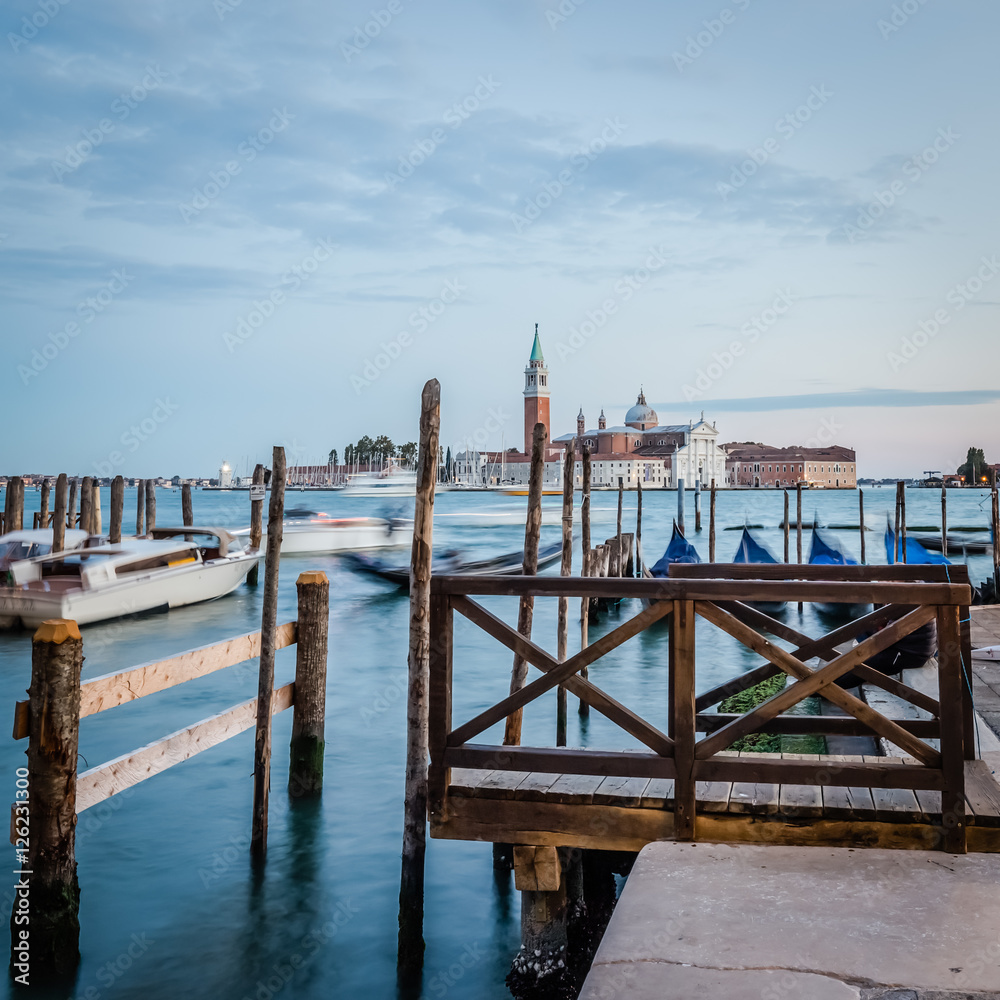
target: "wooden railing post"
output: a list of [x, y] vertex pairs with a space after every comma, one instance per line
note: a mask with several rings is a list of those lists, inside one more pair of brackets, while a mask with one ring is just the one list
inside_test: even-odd
[[135, 533], [136, 537], [141, 537], [144, 533], [145, 509], [145, 481], [139, 478], [136, 482], [136, 518]]
[[283, 447], [275, 446], [273, 450], [271, 487], [265, 572], [265, 588], [263, 598], [255, 744], [253, 812], [252, 820], [251, 855], [255, 862], [261, 863], [266, 857], [272, 733], [272, 714], [280, 551], [282, 536], [285, 477], [285, 456]]
[[110, 504], [109, 544], [117, 544], [121, 542], [122, 534], [122, 526], [124, 507], [124, 478], [118, 474], [111, 483]]
[[[581, 575], [585, 577], [593, 575], [591, 540], [591, 458], [589, 445], [584, 444], [582, 448], [582, 490], [581, 513], [582, 548]], [[584, 596], [581, 600], [581, 649], [586, 648], [589, 643], [589, 613], [592, 599]], [[589, 717], [589, 704], [580, 698], [578, 712], [581, 717]], [[587, 680], [588, 671], [584, 666], [579, 675]]]
[[329, 605], [329, 581], [324, 571], [302, 572], [297, 581], [298, 620], [295, 681], [295, 696], [290, 747], [289, 792], [295, 796], [316, 794], [322, 790], [325, 748], [325, 715], [327, 683]]
[[[58, 619], [43, 622], [33, 637], [27, 778], [25, 792], [26, 806], [15, 806], [14, 831], [21, 871], [11, 921], [12, 946], [11, 975], [27, 972], [29, 979], [18, 982], [32, 985], [44, 978], [61, 979], [72, 976], [79, 963], [79, 891], [75, 854], [76, 794], [82, 654], [82, 639], [75, 621]], [[27, 939], [28, 971], [17, 968]]]
[[963, 705], [961, 636], [958, 606], [942, 605], [937, 608], [939, 700], [940, 708], [940, 745], [945, 787], [941, 794], [941, 805], [944, 849], [951, 853], [966, 854], [965, 768], [965, 739], [974, 740], [974, 732], [964, 733], [965, 713]]
[[52, 553], [57, 553], [64, 549], [67, 514], [67, 475], [63, 473], [58, 475], [56, 482], [55, 497], [55, 503], [52, 522], [53, 536]]
[[[258, 551], [260, 547], [262, 538], [262, 521], [263, 499], [259, 500], [251, 500], [250, 535], [249, 545], [251, 551]], [[259, 486], [264, 484], [264, 466], [258, 462], [255, 466], [252, 478], [252, 483]], [[259, 577], [259, 562], [251, 568], [247, 578], [247, 584], [251, 586], [257, 586]]]
[[424, 384], [421, 399], [418, 463], [410, 578], [406, 767], [405, 780], [404, 823], [398, 917], [397, 976], [404, 983], [411, 984], [419, 979], [423, 964], [423, 909], [428, 783], [429, 714], [428, 691], [431, 652], [437, 637], [432, 636], [430, 628], [433, 527], [433, 514], [440, 434], [440, 384], [435, 378]]
[[430, 628], [431, 640], [429, 660], [429, 717], [428, 722], [430, 762], [428, 781], [428, 812], [433, 817], [440, 816], [445, 806], [444, 800], [451, 773], [442, 760], [448, 737], [452, 727], [453, 613], [450, 598], [446, 596], [432, 596], [430, 606]]
[[678, 600], [674, 602], [669, 639], [671, 711], [672, 719], [671, 734], [675, 741], [675, 840], [694, 840], [696, 836], [696, 785], [694, 777], [695, 729], [695, 614], [693, 601]]
[[[564, 468], [562, 517], [562, 551], [560, 575], [564, 577], [570, 576], [572, 571], [573, 500], [574, 486], [575, 452], [574, 444], [571, 440], [566, 449]], [[568, 629], [569, 597], [559, 596], [558, 601], [557, 626], [557, 658], [561, 663], [566, 659], [568, 647]], [[557, 692], [557, 711], [556, 746], [565, 746], [567, 738], [567, 690], [564, 684], [559, 684]]]
[[151, 534], [156, 525], [156, 479], [147, 479], [145, 483], [146, 533]]

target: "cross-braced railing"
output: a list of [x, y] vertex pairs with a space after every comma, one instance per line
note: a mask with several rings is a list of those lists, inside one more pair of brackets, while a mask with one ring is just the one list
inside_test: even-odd
[[[757, 782], [928, 790], [941, 792], [942, 843], [947, 850], [965, 852], [964, 758], [974, 756], [971, 700], [963, 676], [963, 625], [971, 595], [964, 567], [878, 567], [734, 566], [715, 564], [680, 569], [684, 576], [653, 580], [552, 577], [435, 577], [432, 581], [430, 683], [430, 743], [429, 808], [433, 818], [445, 809], [451, 767], [674, 779], [674, 833], [679, 840], [696, 836], [696, 781]], [[475, 601], [469, 595], [642, 598], [644, 610], [562, 663]], [[626, 752], [477, 744], [472, 740], [560, 683], [644, 745], [647, 751]], [[457, 728], [452, 721], [452, 622], [456, 610], [543, 674]], [[668, 732], [664, 732], [578, 673], [624, 642], [664, 618], [670, 618]], [[918, 767], [863, 761], [831, 762], [720, 754], [740, 738], [755, 732], [874, 735], [886, 738], [916, 760]], [[695, 692], [695, 621], [699, 616], [763, 657], [762, 666], [699, 696]], [[937, 623], [939, 692], [935, 700], [877, 669], [867, 661], [931, 621]], [[747, 602], [873, 603], [877, 610], [816, 640], [747, 606]], [[930, 713], [930, 719], [890, 719], [836, 683], [850, 673]], [[704, 711], [730, 695], [782, 671], [793, 683], [743, 715], [714, 714]], [[788, 715], [788, 710], [812, 695], [822, 695], [846, 713], [841, 717]], [[774, 644], [763, 632], [793, 643], [791, 652]], [[839, 653], [837, 647], [864, 633], [874, 633]], [[816, 669], [807, 664], [813, 657], [826, 662]], [[938, 739], [940, 750], [926, 743]]]

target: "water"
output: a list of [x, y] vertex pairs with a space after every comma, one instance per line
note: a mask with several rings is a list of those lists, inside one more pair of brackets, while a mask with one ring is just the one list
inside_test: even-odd
[[[325, 790], [319, 803], [290, 805], [285, 788], [291, 712], [275, 717], [269, 857], [263, 877], [252, 877], [247, 856], [252, 793], [253, 731], [246, 732], [82, 814], [77, 830], [83, 961], [74, 988], [51, 996], [87, 998], [253, 998], [393, 997], [404, 762], [407, 600], [386, 586], [346, 571], [334, 556], [283, 559], [278, 621], [295, 618], [295, 579], [301, 570], [323, 568], [332, 582]], [[427, 855], [425, 997], [508, 998], [504, 976], [519, 942], [519, 894], [494, 883], [490, 845], [430, 841]], [[244, 587], [217, 602], [84, 628], [85, 679], [259, 628], [262, 590]], [[81, 769], [123, 754], [256, 694], [256, 663], [237, 666], [82, 721]], [[448, 492], [438, 497], [436, 541], [482, 557], [521, 547], [525, 499]], [[666, 629], [653, 627], [590, 668], [592, 680], [657, 725], [667, 726]], [[505, 696], [512, 656], [456, 614], [454, 720], [459, 724]], [[771, 491], [718, 493], [718, 558], [730, 559], [740, 535], [728, 525], [766, 524], [759, 536], [781, 557], [782, 495]], [[698, 688], [704, 689], [754, 665], [753, 655], [699, 621]], [[30, 635], [0, 632], [0, 702], [10, 714], [30, 677]], [[677, 504], [673, 491], [644, 494], [643, 541], [649, 563], [663, 552]], [[196, 522], [235, 528], [248, 522], [248, 494], [194, 492]], [[637, 744], [596, 712], [583, 724], [570, 697], [569, 745], [624, 749]], [[856, 492], [806, 493], [803, 516], [834, 524], [858, 524]], [[883, 563], [882, 530], [895, 496], [892, 488], [866, 490], [869, 560]], [[372, 500], [335, 494], [291, 493], [286, 503], [344, 515], [372, 514]], [[525, 709], [524, 744], [553, 745], [556, 699], [553, 692]], [[985, 491], [949, 492], [949, 524], [988, 524]], [[617, 495], [600, 491], [593, 498], [593, 543], [615, 534]], [[906, 497], [910, 524], [935, 524], [940, 512], [938, 492], [912, 489]], [[2, 738], [0, 775], [13, 802], [15, 768], [23, 765], [25, 744]], [[554, 652], [556, 601], [537, 600], [534, 639]], [[180, 490], [158, 492], [157, 521], [163, 525], [180, 522]], [[692, 493], [687, 494], [688, 535], [707, 559], [708, 495], [704, 495], [704, 532], [695, 536]], [[516, 622], [516, 599], [485, 599], [484, 603], [510, 623]], [[638, 609], [628, 603], [590, 631], [595, 638]], [[294, 650], [277, 653], [277, 683], [293, 678]], [[972, 578], [980, 580], [991, 570], [989, 556], [971, 559]], [[626, 493], [624, 529], [634, 530], [636, 495]], [[812, 635], [828, 630], [806, 608], [801, 627]], [[848, 552], [859, 555], [858, 532], [837, 531]], [[577, 601], [572, 601], [570, 652], [578, 648]], [[125, 524], [134, 518], [135, 490], [127, 490]], [[555, 525], [542, 528], [542, 544], [559, 538]], [[26, 510], [38, 510], [38, 493], [27, 491]], [[109, 524], [108, 489], [103, 489], [104, 525]], [[13, 893], [0, 885], [7, 914]], [[480, 739], [500, 742], [500, 726]]]

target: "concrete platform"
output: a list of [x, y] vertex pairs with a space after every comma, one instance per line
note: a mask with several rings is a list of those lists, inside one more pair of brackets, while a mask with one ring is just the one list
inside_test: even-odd
[[1000, 996], [1000, 856], [865, 849], [659, 842], [643, 849], [627, 882], [580, 996], [581, 1000], [813, 1000], [954, 1000]]

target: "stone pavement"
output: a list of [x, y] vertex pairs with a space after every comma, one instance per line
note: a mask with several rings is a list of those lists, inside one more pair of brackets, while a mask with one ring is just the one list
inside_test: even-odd
[[[1000, 735], [1000, 661], [978, 659], [974, 657], [972, 663], [973, 696], [976, 710], [995, 734]], [[972, 607], [971, 636], [973, 649], [1000, 645], [1000, 605]]]

